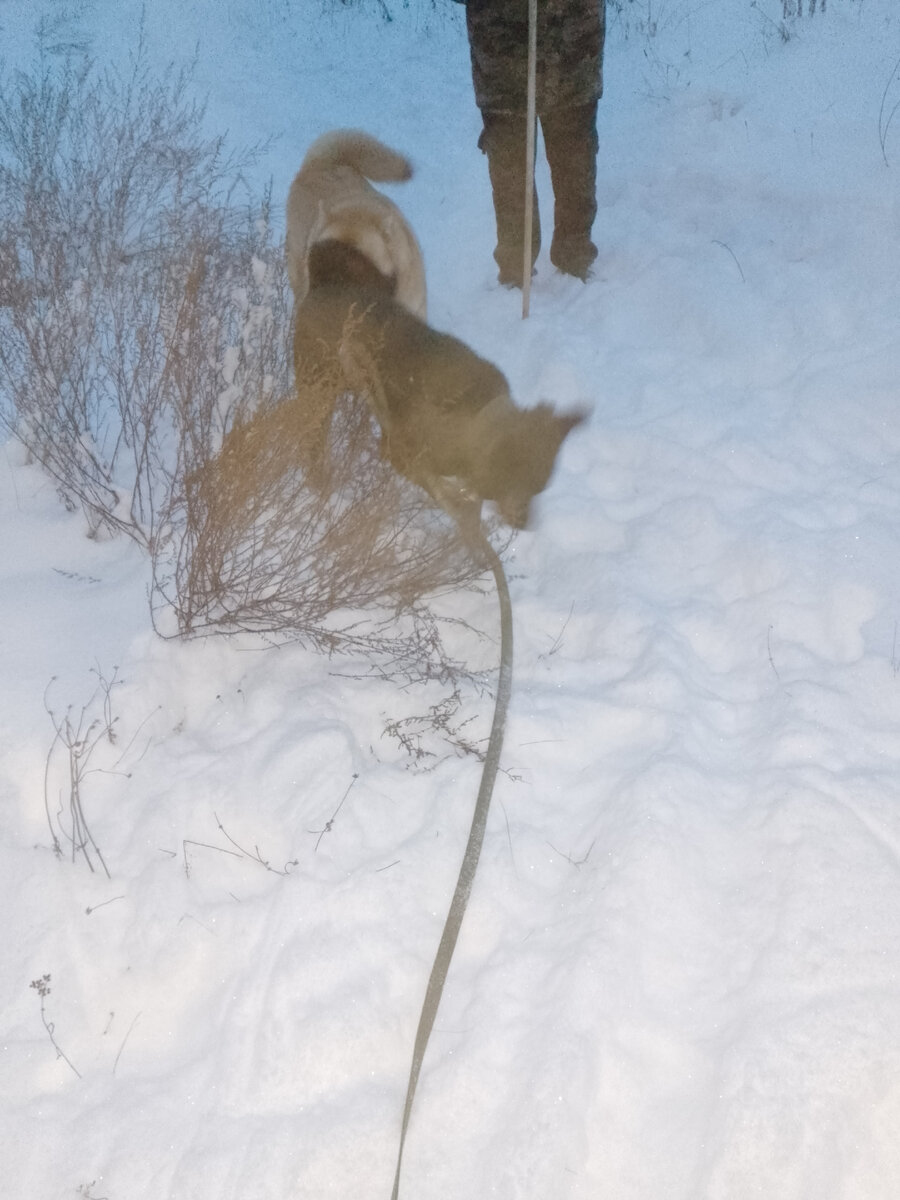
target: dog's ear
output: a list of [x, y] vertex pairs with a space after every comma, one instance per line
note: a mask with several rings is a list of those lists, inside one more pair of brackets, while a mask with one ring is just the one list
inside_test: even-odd
[[586, 421], [589, 415], [587, 411], [582, 409], [578, 409], [566, 414], [559, 414], [556, 418], [563, 438], [574, 429]]
[[536, 406], [535, 411], [541, 413], [548, 425], [553, 427], [558, 435], [559, 444], [574, 429], [586, 421], [589, 415], [588, 411], [584, 409], [576, 409], [569, 413], [558, 414], [553, 405], [544, 401]]

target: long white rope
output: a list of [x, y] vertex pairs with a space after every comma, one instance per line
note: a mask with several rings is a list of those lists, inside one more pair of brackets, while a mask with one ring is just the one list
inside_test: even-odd
[[474, 547], [488, 562], [494, 575], [500, 611], [501, 641], [500, 668], [492, 726], [468, 840], [455, 889], [428, 982], [415, 1040], [402, 1120], [392, 1199], [398, 1200], [402, 1158], [417, 1082], [480, 858], [490, 803], [499, 763], [512, 684], [513, 632], [511, 604], [506, 576], [500, 559], [481, 530]]

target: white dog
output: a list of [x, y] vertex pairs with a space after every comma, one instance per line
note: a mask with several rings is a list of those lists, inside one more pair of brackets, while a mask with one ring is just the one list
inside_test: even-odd
[[365, 133], [354, 130], [338, 130], [321, 136], [310, 148], [289, 190], [286, 217], [286, 248], [288, 272], [296, 303], [300, 304], [309, 290], [308, 256], [311, 246], [325, 239], [347, 243], [358, 249], [385, 277], [393, 279], [395, 300], [424, 320], [427, 305], [424, 265], [419, 243], [398, 207], [367, 181], [405, 181], [413, 175], [410, 160]]

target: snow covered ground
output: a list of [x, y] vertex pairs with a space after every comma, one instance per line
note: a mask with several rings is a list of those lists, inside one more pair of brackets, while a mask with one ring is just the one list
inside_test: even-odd
[[[826, 13], [783, 24], [781, 0], [612, 4], [600, 128], [599, 267], [589, 285], [556, 275], [542, 254], [528, 321], [494, 279], [491, 204], [459, 6], [389, 3], [394, 21], [329, 0], [155, 0], [143, 16], [149, 53], [161, 64], [197, 56], [196, 89], [209, 94], [208, 125], [240, 146], [274, 137], [257, 168], [281, 199], [309, 141], [328, 128], [359, 124], [414, 155], [417, 177], [393, 191], [425, 247], [433, 324], [458, 334], [506, 370], [520, 403], [588, 404], [591, 424], [570, 437], [533, 531], [519, 535], [508, 557], [517, 636], [513, 704], [484, 856], [419, 1086], [405, 1162], [401, 1196], [561, 1200], [891, 1200], [900, 1194], [900, 228], [900, 20], [892, 0], [831, 0]], [[432, 703], [292, 646], [274, 650], [249, 638], [176, 644], [150, 631], [147, 560], [127, 541], [93, 542], [14, 442], [0, 460], [0, 803], [0, 892], [6, 937], [0, 965], [3, 1193], [18, 1200], [274, 1200], [389, 1196], [403, 1094], [421, 998], [466, 836], [480, 765], [454, 756], [416, 772], [384, 725]], [[97, 743], [82, 800], [112, 878], [52, 856], [43, 791], [68, 793], [67, 761], [48, 714], [103, 719], [107, 681], [117, 740]], [[74, 6], [100, 60], [120, 61], [137, 40], [141, 6], [131, 0]], [[27, 65], [40, 6], [0, 3], [0, 41], [7, 66]], [[487, 736], [491, 698], [470, 696], [468, 736]], [[493, 632], [495, 605], [465, 597], [466, 615]], [[546, 226], [551, 196], [539, 163]]]

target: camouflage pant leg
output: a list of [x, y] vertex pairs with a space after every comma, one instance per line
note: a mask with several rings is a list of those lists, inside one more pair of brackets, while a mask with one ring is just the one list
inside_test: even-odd
[[[499, 268], [499, 282], [521, 286], [523, 280], [526, 148], [525, 144], [526, 118], [524, 113], [497, 112], [482, 110], [484, 128], [478, 144], [487, 156], [496, 222], [497, 240], [494, 256]], [[535, 191], [532, 233], [532, 265], [536, 259], [540, 249], [541, 238], [537, 196]]]
[[560, 270], [584, 278], [598, 252], [591, 239], [591, 231], [597, 212], [596, 187], [596, 169], [598, 138], [596, 126], [597, 101], [572, 108], [553, 109], [541, 115], [541, 125], [547, 159], [550, 167], [555, 201], [554, 234], [550, 251], [550, 259]]

